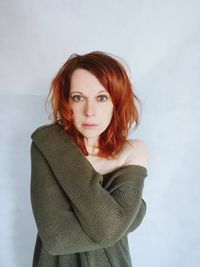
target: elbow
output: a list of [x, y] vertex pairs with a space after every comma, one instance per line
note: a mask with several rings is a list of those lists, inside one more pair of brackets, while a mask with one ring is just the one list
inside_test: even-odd
[[58, 255], [57, 251], [53, 245], [53, 248], [51, 244], [50, 247], [48, 244], [44, 244], [44, 246], [49, 255], [55, 256]]
[[42, 243], [44, 247], [48, 253], [49, 254], [53, 256], [59, 255], [62, 254], [62, 249], [60, 245], [60, 241], [58, 239], [55, 234], [52, 234], [44, 237], [43, 235]]
[[144, 200], [143, 198], [142, 201], [141, 207], [142, 211], [142, 219], [146, 214], [147, 206], [145, 201]]
[[59, 254], [58, 251], [57, 244], [51, 240], [47, 240], [43, 242], [43, 245], [46, 250], [48, 253], [49, 254], [55, 256]]
[[97, 238], [95, 239], [96, 243], [102, 247], [108, 247], [113, 245], [123, 237], [124, 231], [126, 227], [127, 222], [123, 221], [119, 224], [113, 225], [113, 227], [107, 227], [101, 235]]
[[143, 201], [142, 201], [139, 211], [137, 215], [130, 228], [129, 228], [127, 233], [132, 232], [138, 228], [141, 224], [142, 223], [146, 213], [146, 203]]
[[138, 212], [133, 214], [135, 215], [128, 218], [124, 217], [123, 220], [122, 219], [120, 223], [113, 224], [112, 227], [106, 227], [99, 236], [99, 238], [96, 237], [96, 240], [95, 240], [99, 245], [103, 247], [107, 247], [111, 246], [121, 239], [123, 236], [129, 233], [130, 232], [126, 230], [128, 229], [129, 230], [130, 225], [134, 220], [134, 229], [138, 227], [141, 223], [146, 213], [147, 206], [144, 200], [142, 199], [141, 205]]

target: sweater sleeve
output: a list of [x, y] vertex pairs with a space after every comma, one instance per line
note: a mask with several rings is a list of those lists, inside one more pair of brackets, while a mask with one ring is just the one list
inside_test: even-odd
[[110, 246], [119, 240], [129, 228], [137, 215], [142, 201], [142, 192], [144, 183], [144, 179], [147, 175], [144, 167], [136, 165], [131, 168], [117, 172], [112, 183], [112, 189], [109, 193], [100, 184], [104, 177], [96, 171], [82, 153], [76, 144], [67, 136], [58, 132], [57, 128], [48, 128], [35, 133], [32, 137], [38, 148], [45, 157], [53, 172], [59, 184], [68, 197], [70, 201], [73, 211], [86, 235], [90, 237], [93, 241], [101, 246]]
[[70, 204], [69, 199], [56, 180], [52, 171], [44, 157], [34, 144], [33, 142], [31, 145], [31, 186], [30, 190], [31, 196], [31, 203], [34, 217], [40, 237], [46, 250], [52, 255], [58, 255], [67, 254], [90, 250], [94, 250], [102, 247], [91, 239], [82, 229], [77, 217], [76, 217]]
[[128, 233], [132, 232], [137, 229], [142, 222], [144, 217], [145, 217], [146, 212], [147, 208], [146, 201], [145, 203], [144, 199], [142, 199], [141, 205], [136, 217], [133, 221], [131, 225], [126, 232], [125, 235], [130, 234]]
[[[58, 183], [49, 165], [34, 143], [31, 143], [31, 186], [30, 190], [31, 194], [31, 201], [33, 213], [39, 234], [42, 240], [44, 246], [50, 255], [58, 255], [89, 251], [105, 247], [104, 244], [99, 245], [95, 242], [84, 232], [78, 219], [74, 213], [69, 200], [67, 196]], [[129, 228], [126, 234], [135, 230], [141, 222], [144, 215], [140, 213], [141, 207], [135, 219]]]

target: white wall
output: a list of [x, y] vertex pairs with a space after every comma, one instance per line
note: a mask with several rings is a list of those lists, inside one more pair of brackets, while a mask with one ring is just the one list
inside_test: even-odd
[[1, 125], [0, 136], [0, 144], [1, 148], [0, 211], [1, 222], [0, 233], [1, 238], [0, 249], [1, 264], [5, 267], [24, 267], [31, 266], [33, 250], [35, 242], [36, 228], [32, 213], [30, 201], [30, 135], [36, 127], [50, 122], [44, 106], [52, 78], [71, 53], [83, 54], [95, 50], [101, 50], [124, 58], [131, 69], [131, 78], [138, 96], [143, 104], [141, 127], [130, 137], [143, 139], [148, 143], [150, 151], [150, 161], [143, 196], [147, 204], [147, 214], [141, 226], [133, 233], [129, 235], [130, 252], [134, 267], [178, 267], [198, 266], [200, 258], [199, 204], [200, 170], [198, 162], [200, 151], [199, 139], [200, 129], [200, 111], [199, 107], [200, 91], [200, 33], [200, 4], [199, 0], [137, 1], [91, 1], [60, 1], [0, 0], [0, 7], [0, 121]]

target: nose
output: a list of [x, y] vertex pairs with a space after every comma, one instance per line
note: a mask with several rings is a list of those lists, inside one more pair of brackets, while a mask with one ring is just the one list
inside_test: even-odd
[[96, 113], [96, 105], [94, 101], [88, 100], [87, 99], [85, 106], [85, 115], [88, 116], [94, 116]]

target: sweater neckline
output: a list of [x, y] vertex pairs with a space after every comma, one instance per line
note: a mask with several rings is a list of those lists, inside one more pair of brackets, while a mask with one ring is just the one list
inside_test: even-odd
[[[85, 156], [70, 134], [63, 129], [59, 124], [53, 124], [49, 125], [45, 125], [38, 128], [32, 133], [31, 138], [37, 142], [35, 143], [39, 143], [39, 144], [44, 142], [43, 138], [45, 135], [45, 141], [46, 139], [46, 135], [48, 131], [51, 136], [51, 141], [52, 139], [52, 134], [59, 135], [60, 138], [63, 137], [63, 133], [66, 139], [67, 137], [67, 142], [71, 141], [71, 144], [79, 155], [85, 162], [87, 167], [87, 165], [89, 165], [94, 173], [103, 177], [106, 176], [110, 175], [123, 171], [127, 172], [130, 171], [130, 174], [136, 174], [144, 176], [147, 176], [147, 168], [141, 165], [134, 164], [124, 165], [110, 172], [103, 174], [99, 173], [92, 165], [88, 159]], [[39, 135], [39, 133], [44, 131], [44, 134]], [[51, 130], [55, 129], [55, 131]]]
[[103, 174], [102, 174], [97, 171], [96, 170], [90, 162], [85, 156], [82, 151], [71, 136], [70, 135], [69, 133], [64, 131], [65, 135], [67, 135], [71, 140], [71, 141], [76, 148], [80, 155], [91, 167], [92, 170], [98, 175], [104, 176], [108, 176], [114, 174], [123, 170], [126, 171], [132, 171], [136, 174], [147, 176], [147, 168], [141, 165], [134, 164], [130, 164], [121, 166], [118, 168], [110, 172]]
[[147, 168], [141, 165], [134, 164], [124, 165], [114, 170], [104, 174], [102, 174], [95, 170], [93, 166], [91, 164], [87, 159], [88, 158], [85, 158], [89, 163], [90, 164], [92, 169], [94, 169], [94, 171], [98, 174], [104, 176], [108, 176], [106, 175], [110, 176], [112, 174], [119, 172], [123, 170], [127, 171], [131, 170], [129, 171], [133, 171], [137, 173], [145, 173], [146, 175], [147, 171]]

